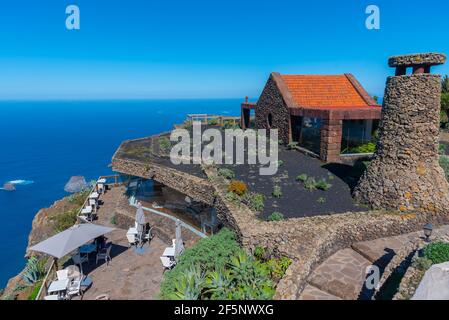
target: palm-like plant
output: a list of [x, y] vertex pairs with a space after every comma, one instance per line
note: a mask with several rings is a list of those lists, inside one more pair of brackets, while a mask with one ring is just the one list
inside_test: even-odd
[[211, 294], [210, 298], [214, 300], [221, 300], [228, 299], [231, 286], [233, 280], [230, 271], [224, 268], [221, 268], [207, 273], [205, 283], [205, 294]]
[[25, 269], [22, 275], [22, 277], [26, 285], [31, 286], [35, 284], [43, 277], [45, 272], [43, 264], [35, 257], [33, 255], [28, 261]]
[[183, 274], [178, 281], [175, 286], [175, 291], [169, 297], [170, 299], [175, 300], [198, 300], [200, 299], [205, 280], [205, 275], [203, 271], [198, 267], [195, 266], [190, 268], [187, 272]]

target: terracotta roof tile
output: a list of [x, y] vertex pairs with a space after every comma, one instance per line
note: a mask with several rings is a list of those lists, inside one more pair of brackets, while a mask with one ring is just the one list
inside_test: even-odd
[[370, 107], [369, 105], [350, 81], [346, 75], [281, 75], [281, 76], [298, 107], [309, 108], [325, 109], [354, 108], [359, 108]]

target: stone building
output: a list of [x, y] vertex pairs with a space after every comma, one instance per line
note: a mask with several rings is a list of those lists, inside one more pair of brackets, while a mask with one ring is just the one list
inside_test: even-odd
[[381, 108], [359, 83], [352, 74], [336, 75], [283, 75], [272, 72], [257, 103], [250, 103], [246, 102], [242, 104], [242, 126], [245, 128], [249, 127], [251, 110], [255, 110], [255, 126], [259, 128], [272, 129], [279, 129], [279, 138], [285, 143], [297, 142], [300, 146], [316, 154], [325, 162], [340, 162], [342, 149], [349, 146], [354, 146], [370, 141], [381, 114]]
[[[374, 158], [356, 188], [354, 194], [357, 200], [374, 208], [381, 208], [405, 211], [445, 212], [449, 207], [449, 186], [442, 169], [439, 165], [439, 156], [438, 152], [439, 142], [441, 85], [441, 76], [429, 73], [431, 66], [445, 63], [446, 56], [441, 54], [417, 54], [389, 58], [389, 65], [396, 68], [396, 76], [388, 77], [379, 132], [379, 140]], [[412, 74], [407, 75], [407, 68], [413, 68]]]

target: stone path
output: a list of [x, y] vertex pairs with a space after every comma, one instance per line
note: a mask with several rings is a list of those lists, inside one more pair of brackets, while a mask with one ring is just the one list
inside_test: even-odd
[[[366, 267], [373, 265], [379, 266], [381, 273], [399, 250], [405, 247], [423, 236], [422, 232], [415, 232], [394, 237], [383, 238], [370, 241], [356, 243], [351, 247], [337, 252], [326, 260], [314, 270], [309, 278], [308, 283], [300, 295], [298, 300], [365, 300], [371, 298], [372, 292], [365, 287]], [[434, 236], [441, 236], [445, 235], [449, 236], [449, 226], [444, 226], [434, 231]]]

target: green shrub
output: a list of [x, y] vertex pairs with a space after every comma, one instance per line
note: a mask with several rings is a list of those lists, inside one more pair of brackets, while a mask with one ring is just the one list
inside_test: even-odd
[[54, 227], [56, 232], [61, 232], [73, 226], [77, 221], [77, 217], [79, 209], [73, 209], [58, 214], [52, 218], [54, 222]]
[[439, 154], [441, 155], [445, 155], [446, 150], [446, 146], [445, 145], [440, 143], [439, 146]]
[[214, 119], [210, 119], [208, 122], [210, 126], [217, 126], [218, 124], [219, 123], [217, 118], [212, 118]]
[[269, 216], [268, 216], [267, 220], [270, 221], [282, 221], [284, 219], [284, 215], [282, 213], [278, 212], [274, 212]]
[[317, 199], [317, 202], [321, 204], [327, 203], [326, 202], [326, 198], [322, 197], [321, 197]]
[[235, 203], [239, 203], [241, 201], [241, 197], [236, 194], [232, 192], [228, 192], [225, 197], [228, 201]]
[[296, 149], [299, 145], [299, 143], [297, 142], [292, 142], [288, 144], [287, 147], [290, 151], [291, 150]]
[[286, 163], [282, 160], [278, 160], [277, 162], [277, 166], [278, 168], [284, 165]]
[[316, 184], [316, 188], [324, 191], [330, 190], [329, 189], [333, 186], [327, 182], [326, 179], [322, 178], [324, 179], [320, 179]]
[[263, 211], [265, 206], [264, 202], [265, 200], [265, 196], [261, 194], [255, 193], [247, 193], [244, 197], [243, 199], [244, 203], [248, 206], [254, 211], [258, 212], [262, 212]]
[[443, 168], [446, 178], [449, 182], [449, 157], [447, 156], [440, 156], [439, 161], [440, 166]]
[[169, 139], [165, 138], [161, 138], [159, 141], [159, 145], [161, 150], [165, 153], [169, 152], [171, 147], [171, 143]]
[[282, 196], [282, 192], [281, 187], [276, 185], [276, 187], [275, 185], [272, 193], [273, 197], [277, 198], [281, 198]]
[[304, 183], [304, 188], [309, 191], [313, 191], [316, 190], [317, 186], [316, 188], [317, 183], [315, 178], [313, 177], [308, 177], [306, 181]]
[[115, 214], [111, 217], [110, 222], [112, 225], [117, 225], [117, 217]]
[[343, 153], [350, 154], [355, 153], [353, 154], [362, 153], [374, 153], [376, 150], [376, 144], [373, 142], [368, 142], [368, 143], [360, 145], [360, 146], [352, 148], [348, 148], [343, 151]]
[[28, 294], [27, 300], [36, 300], [38, 294], [42, 285], [42, 281], [39, 281], [34, 285], [32, 290], [29, 295]]
[[413, 267], [414, 267], [419, 270], [423, 271], [427, 271], [432, 265], [432, 261], [431, 260], [424, 257], [419, 257], [413, 260]]
[[271, 276], [272, 278], [277, 280], [281, 279], [284, 275], [286, 271], [291, 264], [292, 260], [286, 257], [283, 257], [279, 259], [270, 259], [267, 263], [268, 266], [270, 270]]
[[232, 180], [235, 178], [235, 174], [233, 170], [226, 168], [220, 168], [218, 171], [218, 175], [219, 175], [225, 178], [225, 179]]
[[219, 300], [229, 299], [238, 300], [272, 299], [275, 292], [273, 283], [270, 277], [270, 271], [266, 265], [247, 255], [238, 245], [232, 232], [227, 229], [223, 229], [218, 234], [201, 240], [193, 247], [185, 251], [174, 269], [165, 273], [161, 288], [160, 298], [165, 299], [188, 300], [208, 299]]
[[34, 256], [28, 259], [28, 260], [25, 268], [22, 275], [22, 278], [24, 282], [27, 286], [33, 286], [35, 285], [44, 277], [45, 273], [45, 264], [44, 260], [40, 261]]
[[256, 259], [260, 261], [262, 261], [265, 255], [266, 250], [265, 249], [265, 248], [258, 246], [254, 249], [254, 253], [253, 254]]
[[428, 245], [424, 248], [424, 257], [432, 261], [433, 264], [438, 264], [443, 263], [449, 261], [449, 243], [440, 242], [436, 242]]
[[298, 181], [303, 182], [303, 183], [307, 181], [308, 177], [307, 174], [301, 174], [297, 176], [296, 179]]
[[173, 298], [172, 294], [174, 294], [176, 290], [176, 283], [182, 279], [182, 275], [193, 266], [200, 266], [202, 271], [213, 270], [216, 268], [223, 268], [229, 261], [231, 256], [241, 249], [235, 239], [235, 235], [231, 230], [224, 228], [218, 233], [210, 237], [202, 239], [193, 247], [185, 250], [185, 252], [181, 255], [175, 268], [165, 273], [163, 281], [161, 285], [161, 297], [164, 299], [168, 299]]

